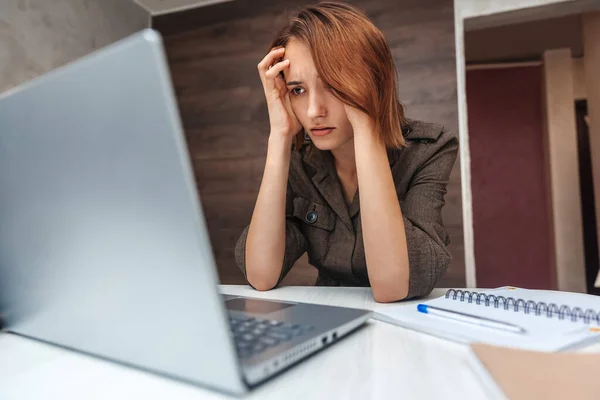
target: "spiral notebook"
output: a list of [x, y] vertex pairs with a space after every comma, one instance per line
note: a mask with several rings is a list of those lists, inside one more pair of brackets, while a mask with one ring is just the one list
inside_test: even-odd
[[[584, 346], [600, 339], [600, 297], [576, 293], [542, 290], [533, 290], [511, 287], [503, 287], [495, 289], [476, 291], [449, 289], [444, 296], [427, 301], [399, 304], [377, 310], [374, 317], [379, 320], [440, 337], [464, 343], [484, 343], [500, 346], [542, 351], [560, 351]], [[515, 333], [418, 312], [418, 303], [451, 311], [513, 324], [524, 329], [525, 333]]]

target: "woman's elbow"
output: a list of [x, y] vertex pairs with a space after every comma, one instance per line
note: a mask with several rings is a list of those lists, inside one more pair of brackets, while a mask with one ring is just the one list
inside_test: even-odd
[[371, 287], [373, 295], [375, 301], [379, 303], [389, 303], [398, 301], [403, 300], [408, 296], [408, 282], [404, 283], [392, 282], [381, 282], [377, 284], [371, 283]]
[[247, 283], [254, 289], [260, 291], [267, 291], [273, 289], [277, 284], [277, 278], [266, 276], [262, 273], [252, 266], [253, 262], [248, 263], [248, 259], [246, 249], [246, 243], [248, 230], [248, 226], [238, 240], [235, 247], [234, 252], [236, 263], [243, 274]]
[[392, 293], [384, 293], [373, 291], [374, 300], [378, 303], [390, 303], [395, 302], [406, 299], [406, 295], [399, 295]]
[[445, 248], [440, 250], [434, 255], [418, 262], [409, 267], [408, 277], [396, 277], [392, 279], [373, 280], [370, 282], [375, 301], [379, 303], [387, 303], [411, 299], [409, 298], [421, 297], [429, 295], [444, 276], [452, 260], [450, 253]]
[[406, 298], [407, 299], [424, 297], [429, 296], [445, 275], [448, 268], [452, 260], [450, 253], [445, 249], [441, 249], [431, 261], [422, 265], [419, 271], [423, 271], [423, 273], [415, 272], [415, 277], [411, 279], [411, 286]]
[[246, 279], [249, 285], [253, 288], [258, 291], [268, 291], [274, 289], [277, 284], [276, 280], [274, 283], [272, 280], [266, 279], [253, 279], [251, 280], [247, 275]]

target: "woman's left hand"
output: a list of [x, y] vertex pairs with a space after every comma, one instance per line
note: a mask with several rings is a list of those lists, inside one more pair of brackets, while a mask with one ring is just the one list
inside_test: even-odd
[[374, 121], [367, 114], [356, 108], [348, 105], [344, 104], [344, 107], [348, 118], [355, 132], [355, 134], [361, 132], [373, 129], [374, 125]]

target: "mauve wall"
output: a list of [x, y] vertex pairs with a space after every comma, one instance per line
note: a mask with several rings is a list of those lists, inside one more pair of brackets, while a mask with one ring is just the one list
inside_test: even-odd
[[475, 247], [477, 287], [495, 287], [505, 285], [521, 286], [531, 288], [552, 288], [552, 257], [549, 191], [544, 145], [542, 70], [540, 66], [467, 71], [467, 92], [471, 163], [471, 178]]

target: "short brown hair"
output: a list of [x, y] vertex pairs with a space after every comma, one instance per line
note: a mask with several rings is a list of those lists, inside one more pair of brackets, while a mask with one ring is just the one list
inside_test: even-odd
[[[285, 46], [294, 38], [309, 46], [319, 76], [331, 88], [334, 95], [339, 100], [366, 113], [374, 120], [377, 138], [383, 141], [388, 148], [400, 148], [406, 145], [402, 132], [403, 127], [406, 123], [403, 107], [398, 100], [397, 89], [397, 72], [390, 49], [381, 31], [374, 25], [363, 11], [351, 5], [338, 2], [323, 2], [302, 8], [281, 30], [269, 48]], [[304, 139], [302, 132], [297, 135], [296, 148], [300, 148]]]

